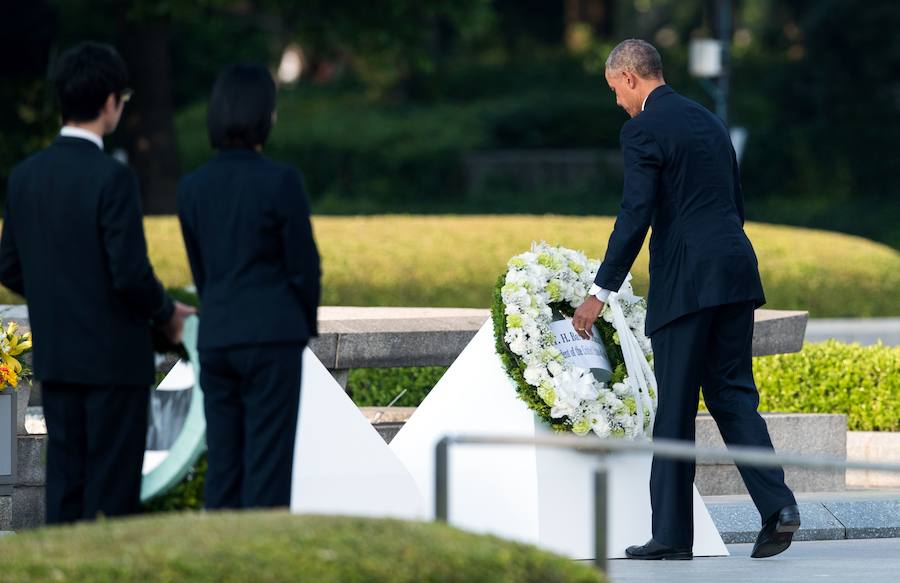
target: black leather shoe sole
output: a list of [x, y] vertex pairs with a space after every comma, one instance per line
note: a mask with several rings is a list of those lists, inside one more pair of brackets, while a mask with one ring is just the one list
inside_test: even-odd
[[629, 559], [638, 560], [693, 560], [693, 553], [689, 551], [676, 551], [665, 553], [641, 555], [643, 554], [632, 554], [626, 550], [626, 555]]
[[799, 515], [795, 518], [791, 517], [785, 521], [779, 520], [775, 527], [772, 535], [762, 542], [757, 541], [751, 554], [751, 558], [768, 558], [779, 554], [785, 551], [791, 545], [793, 535], [800, 527]]

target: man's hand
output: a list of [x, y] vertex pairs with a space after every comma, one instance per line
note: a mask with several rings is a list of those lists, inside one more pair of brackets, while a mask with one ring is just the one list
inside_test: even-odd
[[164, 331], [169, 341], [176, 345], [181, 343], [182, 333], [185, 319], [190, 316], [196, 313], [196, 309], [192, 307], [176, 301], [175, 304], [175, 309], [170, 320], [164, 327]]
[[598, 318], [603, 309], [605, 304], [596, 297], [591, 294], [585, 301], [575, 312], [572, 322], [576, 331], [582, 338], [587, 340], [591, 338], [591, 329]]

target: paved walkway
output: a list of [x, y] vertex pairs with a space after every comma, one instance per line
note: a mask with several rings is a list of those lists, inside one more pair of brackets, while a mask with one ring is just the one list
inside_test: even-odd
[[870, 345], [876, 343], [879, 339], [887, 345], [894, 346], [900, 346], [900, 318], [851, 318], [846, 319], [810, 319], [807, 326], [806, 340], [812, 342], [820, 342], [832, 338], [836, 339], [842, 342], [858, 342], [864, 345]]
[[[802, 519], [802, 527], [795, 537], [794, 541], [818, 541], [848, 539], [872, 539], [900, 537], [900, 490], [882, 490], [866, 489], [836, 492], [806, 493], [796, 493]], [[725, 543], [748, 543], [754, 541], [760, 527], [759, 515], [748, 495], [733, 496], [704, 496], [704, 501]]]
[[798, 542], [780, 556], [771, 559], [757, 560], [749, 557], [753, 545], [745, 544], [729, 545], [730, 557], [700, 558], [689, 561], [646, 562], [642, 561], [616, 560], [608, 562], [611, 583], [639, 582], [656, 583], [774, 583], [837, 582], [896, 583], [900, 578], [900, 538], [887, 539]]

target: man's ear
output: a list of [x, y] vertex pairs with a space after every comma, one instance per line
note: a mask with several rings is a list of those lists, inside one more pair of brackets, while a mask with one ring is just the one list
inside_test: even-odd
[[119, 108], [120, 102], [117, 98], [115, 93], [110, 93], [104, 103], [101, 113], [114, 112]]
[[623, 74], [625, 78], [626, 85], [633, 90], [637, 84], [637, 80], [635, 74], [632, 72], [627, 70], [623, 70]]

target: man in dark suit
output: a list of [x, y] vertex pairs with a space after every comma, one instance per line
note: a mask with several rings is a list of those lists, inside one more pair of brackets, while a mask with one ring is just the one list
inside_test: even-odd
[[48, 430], [47, 477], [47, 522], [51, 524], [133, 513], [138, 510], [150, 388], [155, 374], [150, 325], [160, 326], [171, 341], [178, 342], [184, 318], [192, 310], [169, 299], [155, 275], [148, 259], [136, 179], [131, 169], [104, 154], [102, 136], [115, 130], [128, 97], [126, 66], [112, 47], [87, 42], [67, 51], [59, 60], [54, 76], [64, 125], [59, 137], [49, 146], [15, 167], [9, 179], [0, 253], [0, 283], [26, 298], [34, 340], [33, 360], [35, 377], [42, 384], [43, 404]]
[[[653, 438], [694, 441], [700, 387], [726, 444], [772, 448], [766, 424], [757, 411], [759, 396], [753, 379], [751, 351], [755, 309], [765, 302], [755, 253], [743, 229], [744, 209], [737, 162], [726, 126], [704, 107], [681, 96], [664, 83], [660, 56], [653, 46], [641, 40], [626, 40], [612, 51], [606, 63], [606, 79], [619, 104], [632, 118], [623, 125], [620, 137], [625, 165], [625, 183], [620, 212], [589, 296], [573, 318], [573, 325], [585, 337], [611, 291], [620, 289], [652, 225], [646, 334], [651, 338], [659, 390]], [[692, 499], [695, 464], [654, 458], [651, 471], [652, 539], [646, 545], [627, 548], [627, 556], [636, 559], [692, 559], [693, 527]], [[770, 557], [787, 549], [801, 521], [795, 498], [785, 484], [782, 468], [738, 467], [764, 524], [751, 556]]]

